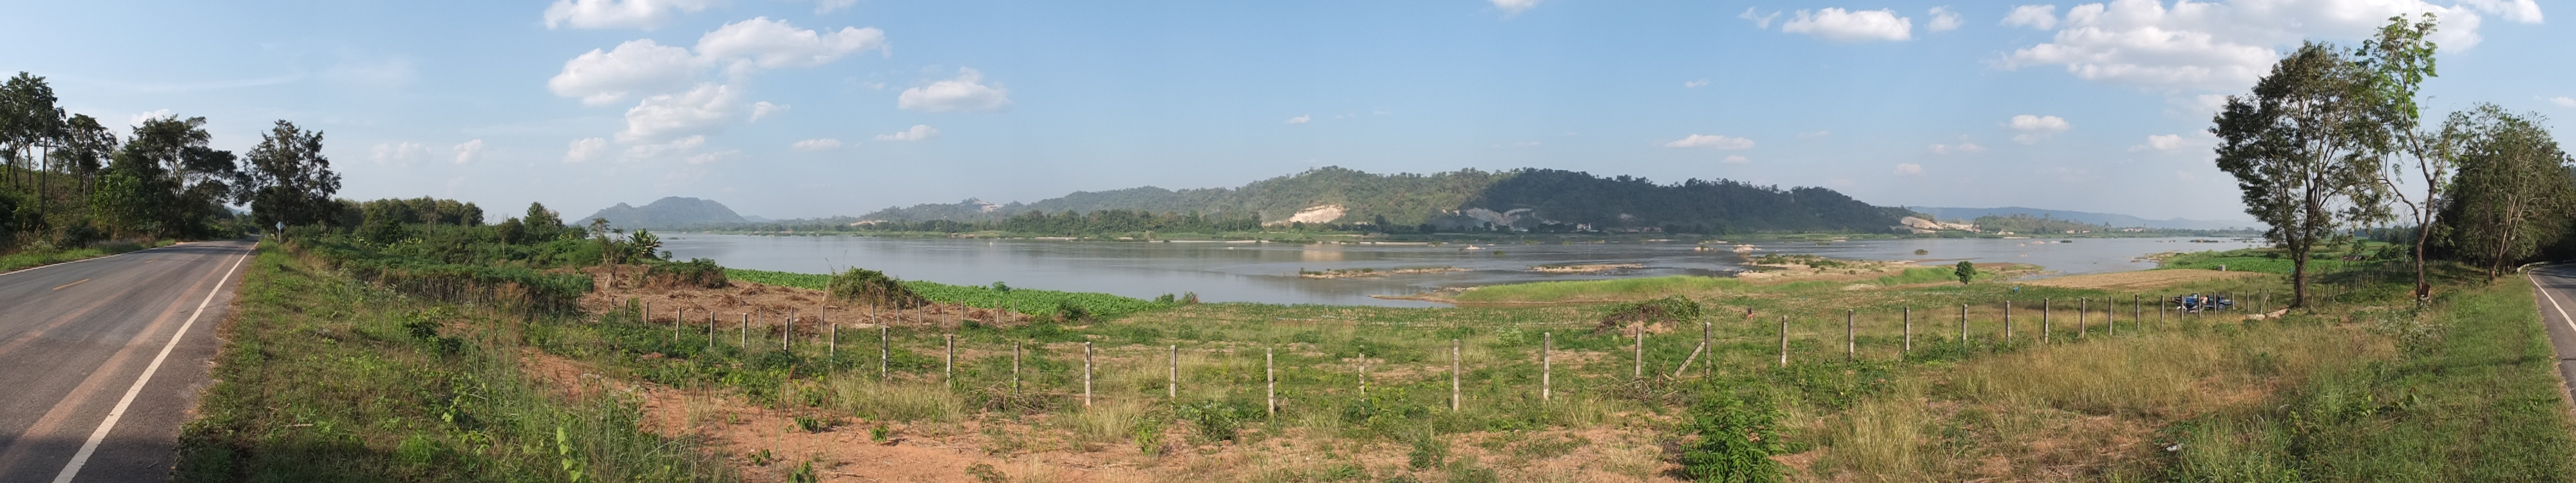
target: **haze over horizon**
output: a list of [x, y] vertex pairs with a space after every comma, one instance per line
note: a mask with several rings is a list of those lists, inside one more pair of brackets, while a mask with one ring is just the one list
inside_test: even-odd
[[2477, 101], [2564, 118], [2576, 113], [2576, 63], [2565, 62], [2576, 35], [2550, 25], [2533, 0], [2267, 0], [2027, 4], [1545, 1], [1339, 2], [1251, 5], [855, 1], [567, 0], [499, 5], [473, 2], [293, 2], [246, 5], [116, 1], [33, 3], [0, 20], [0, 39], [22, 46], [0, 55], [0, 66], [49, 78], [65, 108], [123, 127], [150, 115], [207, 116], [216, 147], [244, 153], [279, 118], [328, 133], [326, 151], [346, 178], [345, 199], [433, 196], [477, 202], [498, 219], [536, 200], [569, 216], [676, 195], [716, 199], [745, 214], [779, 219], [861, 214], [888, 206], [960, 200], [1033, 201], [1083, 190], [1232, 187], [1330, 164], [1375, 173], [1554, 168], [1675, 182], [1689, 177], [1832, 188], [1877, 206], [2030, 207], [2164, 218], [2245, 219], [2232, 179], [2211, 164], [2209, 118], [2219, 96], [2241, 93], [2282, 54], [2307, 39], [2352, 45], [2392, 15], [2431, 11], [2442, 15], [2440, 77], [2426, 82], [2428, 123]]

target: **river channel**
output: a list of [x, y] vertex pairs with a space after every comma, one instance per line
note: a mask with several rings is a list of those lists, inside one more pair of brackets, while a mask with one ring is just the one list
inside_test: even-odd
[[[849, 266], [880, 270], [902, 279], [982, 286], [999, 281], [1014, 287], [1107, 293], [1140, 298], [1194, 292], [1204, 301], [1397, 306], [1437, 306], [1427, 302], [1379, 299], [1370, 295], [1403, 295], [1450, 287], [1553, 280], [1583, 280], [1681, 274], [1727, 276], [1745, 269], [1746, 257], [1769, 253], [1812, 254], [1843, 259], [2006, 262], [2038, 264], [2056, 275], [2114, 272], [2154, 268], [2138, 258], [2152, 253], [2247, 248], [2257, 244], [2231, 240], [2199, 244], [2183, 238], [2049, 239], [1908, 239], [1831, 242], [1754, 242], [1752, 253], [1736, 253], [1729, 244], [1705, 252], [1689, 241], [1580, 244], [1447, 244], [1443, 245], [1138, 242], [730, 235], [679, 233], [662, 238], [676, 259], [710, 258], [727, 267], [824, 274]], [[1422, 268], [1455, 267], [1464, 270], [1357, 278], [1322, 279], [1299, 277], [1300, 270]], [[1566, 264], [1634, 264], [1642, 267], [1602, 273], [1554, 274], [1530, 270], [1535, 266]]]

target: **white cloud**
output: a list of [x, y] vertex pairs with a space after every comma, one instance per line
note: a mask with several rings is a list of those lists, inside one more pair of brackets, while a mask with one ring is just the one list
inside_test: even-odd
[[399, 142], [395, 143], [382, 143], [374, 145], [371, 149], [371, 160], [378, 164], [383, 165], [405, 166], [427, 155], [428, 149], [423, 145], [412, 142]]
[[607, 147], [607, 139], [598, 137], [575, 140], [571, 142], [564, 161], [568, 163], [579, 163], [593, 159], [605, 151]]
[[1302, 115], [1286, 119], [1283, 123], [1290, 124], [1305, 124], [1311, 121], [1311, 115]]
[[981, 72], [970, 68], [961, 68], [959, 76], [953, 79], [937, 81], [925, 86], [906, 89], [899, 96], [897, 105], [898, 109], [917, 110], [928, 112], [986, 112], [1000, 110], [1010, 105], [1007, 89], [983, 84]]
[[634, 93], [662, 91], [687, 86], [699, 62], [686, 48], [660, 45], [649, 39], [640, 39], [622, 43], [613, 50], [606, 51], [595, 49], [566, 62], [561, 72], [547, 82], [549, 90], [559, 96], [581, 98], [586, 105], [602, 105], [617, 102]]
[[674, 15], [675, 11], [692, 13], [700, 11], [715, 3], [715, 0], [557, 0], [544, 11], [546, 27], [553, 29], [568, 25], [577, 29], [621, 28], [655, 29]]
[[1700, 80], [1687, 81], [1683, 84], [1685, 88], [1694, 88], [1703, 87], [1709, 84], [1709, 81], [1705, 79], [1698, 79]]
[[680, 153], [692, 151], [704, 145], [706, 138], [702, 135], [694, 135], [663, 143], [652, 143], [629, 146], [624, 156], [630, 160], [651, 159], [670, 153]]
[[1722, 150], [1738, 150], [1749, 149], [1755, 147], [1755, 142], [1749, 139], [1731, 137], [1720, 135], [1705, 135], [1693, 134], [1681, 139], [1663, 144], [1664, 147], [1682, 148], [1705, 147]]
[[2130, 152], [2151, 151], [2173, 151], [2181, 148], [2181, 136], [2176, 134], [2169, 134], [2165, 135], [2148, 135], [2146, 144], [2130, 147]]
[[2510, 21], [2534, 24], [2543, 23], [2543, 15], [2535, 0], [2460, 0], [2458, 4], [2502, 17]]
[[1800, 132], [1795, 135], [1796, 138], [1802, 139], [1821, 138], [1830, 136], [1830, 131], [1822, 130], [1817, 130], [1819, 131]]
[[1940, 6], [1930, 9], [1931, 20], [1926, 23], [1926, 32], [1939, 32], [1957, 29], [1964, 23], [1958, 14], [1947, 6]]
[[457, 164], [468, 164], [479, 159], [485, 149], [485, 144], [480, 138], [455, 145], [451, 148], [454, 153], [453, 162]]
[[916, 125], [902, 131], [874, 136], [876, 140], [885, 141], [920, 141], [935, 138], [942, 134], [939, 130], [926, 125]]
[[768, 116], [786, 112], [792, 108], [788, 105], [782, 104], [776, 104], [764, 101], [753, 103], [749, 120], [756, 121]]
[[2054, 29], [2058, 22], [2055, 12], [2056, 5], [2023, 5], [2015, 7], [2000, 23], [2006, 26], [2019, 26], [2042, 30]]
[[1768, 14], [1756, 15], [1756, 9], [1752, 7], [1747, 7], [1749, 8], [1737, 16], [1739, 18], [1749, 20], [1755, 23], [1758, 29], [1767, 29], [1771, 22], [1775, 21], [1783, 12], [1775, 11]]
[[818, 15], [840, 10], [848, 9], [856, 4], [858, 0], [817, 0], [814, 13]]
[[2576, 108], [2576, 98], [2562, 96], [2558, 97], [2550, 98], [2549, 101], [2561, 107]]
[[1895, 166], [1894, 174], [1901, 175], [1910, 175], [1919, 176], [1924, 173], [1922, 166], [1915, 163], [1900, 163]]
[[623, 142], [652, 141], [678, 135], [708, 132], [718, 129], [733, 115], [739, 95], [731, 86], [715, 84], [702, 84], [684, 93], [656, 95], [647, 98], [626, 113], [627, 128], [616, 136]]
[[2016, 50], [1997, 61], [2005, 69], [2058, 64], [2077, 78], [2161, 90], [2239, 91], [2251, 85], [2281, 56], [2304, 40], [2356, 41], [2374, 33], [2393, 16], [2435, 13], [2442, 25], [2430, 38], [2448, 52], [2468, 49], [2479, 43], [2480, 16], [2467, 6], [2444, 7], [2419, 0], [2234, 0], [2218, 4], [2178, 0], [2169, 6], [2159, 0], [2114, 0], [2072, 7], [2056, 25], [2059, 29], [2049, 42]]
[[1728, 155], [1719, 162], [1726, 164], [1745, 164], [1750, 162], [1750, 159], [1745, 156], [1739, 155]]
[[692, 165], [705, 164], [734, 159], [739, 157], [741, 153], [739, 150], [728, 150], [726, 151], [696, 154], [684, 159], [687, 163]]
[[826, 64], [852, 53], [883, 49], [887, 43], [884, 31], [874, 28], [859, 28], [845, 27], [836, 32], [822, 33], [815, 30], [798, 29], [784, 21], [758, 17], [753, 19], [730, 23], [702, 36], [694, 50], [708, 62], [746, 62], [761, 68], [798, 67], [812, 67]]
[[1495, 7], [1502, 10], [1507, 17], [1515, 15], [1521, 12], [1532, 8], [1543, 0], [1490, 0]]
[[1971, 142], [1962, 142], [1954, 145], [1933, 144], [1928, 146], [1927, 149], [1934, 154], [1950, 154], [1954, 153], [1963, 154], [1971, 154], [1982, 153], [1987, 149], [1982, 146]]
[[1911, 39], [1911, 21], [1886, 9], [1876, 10], [1850, 11], [1840, 8], [1825, 8], [1817, 11], [1799, 10], [1792, 19], [1783, 24], [1782, 33], [1801, 33], [1836, 42], [1855, 42], [1879, 40], [1892, 41], [1902, 41]]
[[127, 124], [129, 126], [139, 126], [144, 122], [149, 120], [172, 117], [174, 112], [169, 109], [157, 109], [155, 110], [137, 113], [129, 117]]
[[791, 147], [795, 152], [809, 152], [829, 150], [835, 150], [843, 147], [843, 142], [836, 139], [826, 138], [819, 139], [810, 139], [798, 141], [792, 144]]
[[2071, 129], [2071, 124], [2063, 119], [2056, 116], [2041, 116], [2025, 114], [2015, 116], [2002, 125], [2021, 133], [2013, 138], [2015, 142], [2023, 144], [2033, 144], [2053, 134]]

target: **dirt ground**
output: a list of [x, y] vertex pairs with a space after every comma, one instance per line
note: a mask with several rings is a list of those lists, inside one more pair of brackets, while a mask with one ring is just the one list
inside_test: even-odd
[[646, 305], [651, 319], [666, 322], [682, 316], [690, 324], [706, 324], [711, 315], [722, 327], [739, 326], [747, 315], [754, 327], [776, 327], [792, 316], [799, 330], [822, 330], [827, 323], [849, 328], [873, 328], [880, 324], [902, 327], [936, 326], [953, 329], [970, 319], [990, 325], [1012, 325], [1026, 322], [1029, 316], [996, 309], [984, 309], [952, 304], [934, 304], [914, 309], [888, 310], [827, 301], [823, 291], [734, 281], [731, 288], [713, 289], [646, 284], [637, 279], [635, 268], [597, 267], [585, 270], [594, 277], [595, 290], [580, 300], [585, 310], [594, 313], [608, 312], [632, 299]]
[[2124, 290], [2141, 290], [2194, 282], [2260, 277], [2262, 273], [2236, 271], [2232, 272], [2192, 269], [2168, 269], [2067, 276], [2027, 281], [2023, 284], [2077, 289]]

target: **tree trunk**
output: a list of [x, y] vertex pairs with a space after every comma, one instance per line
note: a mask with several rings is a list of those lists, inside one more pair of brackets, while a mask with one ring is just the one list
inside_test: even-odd
[[2419, 234], [2414, 247], [2414, 264], [2416, 279], [2415, 298], [2419, 305], [2429, 299], [2430, 286], [2427, 280], [2427, 264], [2425, 258], [2426, 250], [2425, 246], [2429, 239], [2430, 227], [2429, 220], [2419, 218]]

